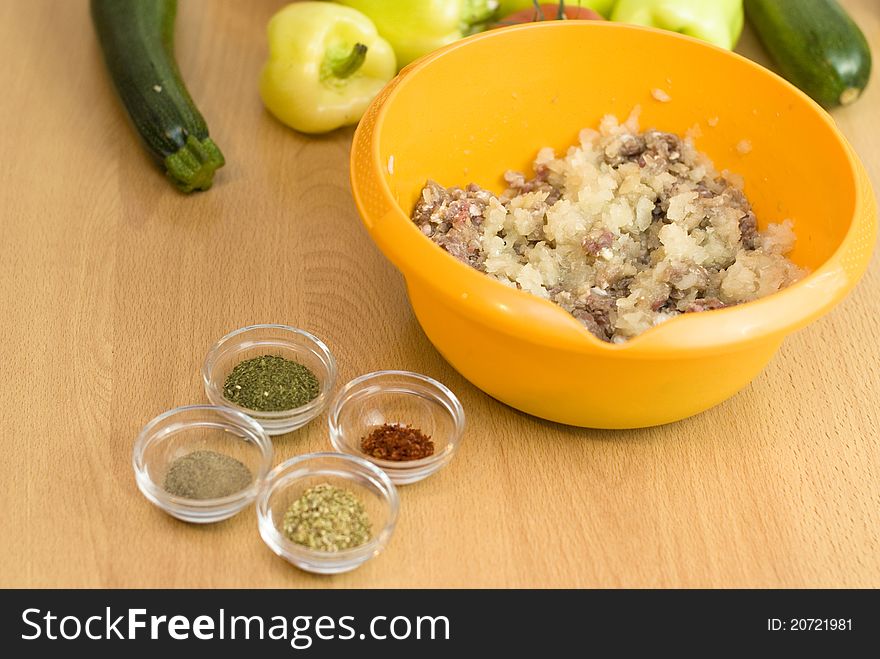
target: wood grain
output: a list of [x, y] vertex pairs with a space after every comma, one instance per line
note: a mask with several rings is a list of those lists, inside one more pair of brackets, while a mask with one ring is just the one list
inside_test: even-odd
[[[1, 94], [0, 169], [3, 220], [0, 240], [2, 499], [0, 521], [0, 586], [210, 587], [535, 586], [665, 587], [880, 586], [880, 321], [880, 266], [876, 257], [862, 284], [835, 312], [789, 339], [771, 365], [747, 390], [712, 411], [667, 427], [623, 432], [580, 430], [543, 422], [508, 409], [469, 385], [432, 349], [410, 312], [401, 278], [369, 242], [350, 198], [347, 161], [351, 129], [318, 139], [298, 136], [266, 115], [255, 89], [265, 51], [264, 24], [282, 2], [181, 2], [177, 40], [181, 68], [229, 161], [210, 194], [179, 196], [146, 159], [110, 90], [91, 31], [85, 1], [34, 0], [0, 4]], [[306, 328], [325, 338], [338, 357], [341, 381], [378, 368], [408, 368], [439, 378], [459, 394], [470, 418], [467, 436], [452, 466], [425, 482], [403, 489], [400, 525], [386, 553], [352, 574], [328, 578], [301, 573], [270, 553], [258, 536], [253, 509], [208, 529], [176, 522], [148, 504], [135, 487], [129, 459], [134, 438], [145, 421], [175, 405], [204, 401], [198, 371], [208, 346], [228, 330], [255, 322], [283, 322]], [[864, 99], [834, 115], [880, 186], [880, 66]], [[276, 440], [277, 460], [329, 446], [323, 423]], [[849, 7], [880, 56], [880, 10], [874, 0], [846, 0]], [[764, 62], [760, 48], [748, 33], [739, 50]]]

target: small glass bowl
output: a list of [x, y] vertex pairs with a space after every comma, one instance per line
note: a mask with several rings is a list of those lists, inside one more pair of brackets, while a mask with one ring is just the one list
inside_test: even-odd
[[[147, 499], [170, 515], [187, 522], [207, 524], [228, 519], [246, 507], [255, 499], [273, 462], [273, 449], [271, 441], [259, 424], [247, 416], [233, 409], [209, 405], [196, 405], [175, 408], [154, 418], [140, 432], [133, 449], [133, 466], [138, 487]], [[169, 494], [162, 486], [169, 467], [173, 461], [195, 450], [210, 450], [227, 455], [240, 461], [250, 470], [253, 478], [249, 487], [225, 497], [209, 499], [190, 499]]]
[[[334, 574], [353, 570], [382, 551], [393, 533], [399, 509], [399, 500], [396, 488], [384, 472], [362, 459], [338, 453], [324, 452], [298, 456], [279, 465], [269, 474], [256, 502], [260, 535], [273, 552], [303, 570], [321, 574]], [[326, 483], [351, 490], [363, 503], [371, 520], [373, 535], [369, 541], [355, 548], [333, 552], [315, 550], [293, 542], [286, 537], [281, 529], [286, 511], [307, 489], [322, 483]]]
[[[450, 462], [459, 443], [465, 426], [465, 415], [459, 400], [446, 386], [429, 377], [414, 372], [389, 370], [370, 373], [352, 380], [339, 392], [330, 407], [328, 418], [331, 443], [336, 450], [368, 460], [385, 471], [393, 482], [399, 485], [417, 482], [436, 472]], [[361, 439], [373, 429], [387, 423], [413, 426], [432, 438], [435, 449], [434, 454], [423, 459], [408, 461], [393, 461], [377, 459], [365, 454], [360, 447]]]
[[[270, 436], [283, 434], [300, 428], [316, 417], [325, 407], [334, 387], [336, 378], [336, 363], [328, 347], [319, 339], [310, 333], [293, 327], [276, 324], [261, 324], [241, 328], [226, 335], [211, 348], [202, 367], [202, 376], [206, 394], [210, 402], [237, 410], [255, 419]], [[321, 385], [318, 396], [303, 406], [287, 410], [271, 412], [252, 410], [235, 404], [224, 397], [223, 386], [229, 374], [239, 362], [267, 354], [272, 354], [296, 361], [312, 370]]]

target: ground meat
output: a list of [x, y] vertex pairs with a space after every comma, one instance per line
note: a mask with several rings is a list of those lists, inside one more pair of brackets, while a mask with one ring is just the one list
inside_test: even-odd
[[740, 219], [738, 224], [743, 245], [748, 249], [754, 249], [758, 247], [760, 237], [757, 228], [757, 219], [754, 213], [749, 209], [744, 216]]
[[615, 297], [607, 294], [597, 294], [593, 292], [575, 299], [569, 292], [557, 290], [556, 294], [551, 296], [551, 300], [564, 308], [587, 327], [592, 333], [603, 340], [610, 341], [614, 332], [614, 322], [616, 315]]
[[622, 125], [613, 117], [605, 117], [597, 130], [583, 130], [578, 144], [561, 157], [544, 148], [536, 158], [533, 178], [517, 172], [505, 173], [506, 191], [497, 196], [475, 185], [447, 189], [429, 180], [413, 212], [413, 220], [426, 236], [460, 260], [498, 280], [558, 304], [601, 340], [619, 343], [683, 313], [709, 311], [756, 299], [793, 283], [805, 273], [784, 257], [795, 241], [790, 221], [769, 225], [765, 233], [759, 232], [755, 215], [736, 177], [718, 172], [689, 140], [657, 129], [639, 133], [633, 116]]
[[482, 261], [480, 238], [480, 227], [483, 221], [483, 215], [492, 197], [491, 193], [473, 184], [464, 189], [456, 187], [447, 189], [433, 181], [428, 181], [413, 212], [413, 220], [419, 227], [423, 234], [431, 238], [455, 257], [469, 265], [479, 268]]
[[535, 167], [536, 173], [533, 178], [527, 179], [521, 172], [509, 171], [505, 173], [504, 179], [508, 187], [501, 197], [502, 200], [509, 200], [521, 195], [538, 191], [547, 193], [545, 203], [550, 206], [556, 203], [562, 196], [561, 190], [549, 181], [549, 170], [539, 165]]
[[706, 268], [700, 265], [689, 263], [679, 263], [669, 267], [668, 277], [667, 281], [678, 291], [687, 291], [693, 289], [701, 290], [707, 288], [710, 283], [710, 275]]
[[660, 164], [667, 164], [671, 162], [678, 161], [681, 157], [681, 139], [677, 136], [673, 134], [655, 130], [651, 130], [644, 133], [645, 149], [646, 154], [652, 157]]
[[693, 302], [686, 308], [685, 313], [700, 312], [724, 308], [728, 305], [725, 304], [717, 298], [705, 298], [701, 299], [698, 299]]
[[597, 231], [592, 233], [583, 239], [582, 244], [585, 252], [590, 255], [595, 257], [603, 250], [611, 247], [614, 240], [614, 234], [606, 230]]
[[614, 284], [607, 289], [607, 292], [615, 299], [628, 296], [630, 292], [630, 288], [634, 278], [632, 277], [623, 277], [615, 282]]
[[617, 166], [625, 162], [637, 162], [642, 168], [650, 164], [656, 168], [666, 169], [673, 163], [681, 158], [680, 138], [674, 134], [657, 131], [648, 131], [643, 134], [637, 134], [625, 133], [615, 136], [604, 149], [604, 160], [608, 165]]
[[646, 141], [643, 136], [625, 133], [612, 140], [604, 150], [604, 159], [607, 164], [613, 166], [618, 166], [624, 162], [636, 160], [646, 150]]
[[706, 181], [700, 181], [696, 184], [695, 189], [698, 193], [699, 197], [703, 199], [710, 199], [716, 196], [717, 192], [712, 190], [709, 186]]

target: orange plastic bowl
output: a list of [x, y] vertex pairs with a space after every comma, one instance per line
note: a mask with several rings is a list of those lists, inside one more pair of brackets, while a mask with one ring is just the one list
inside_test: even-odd
[[[679, 420], [716, 405], [747, 385], [771, 359], [785, 337], [828, 311], [846, 295], [866, 269], [876, 232], [876, 204], [864, 169], [826, 111], [778, 76], [742, 57], [677, 34], [611, 23], [569, 21], [532, 24], [485, 33], [456, 43], [407, 67], [376, 99], [357, 129], [350, 159], [354, 198], [371, 237], [406, 279], [412, 307], [429, 340], [460, 373], [490, 395], [524, 412], [563, 423], [600, 428], [642, 427]], [[766, 298], [731, 308], [676, 317], [619, 346], [598, 341], [574, 318], [554, 304], [503, 285], [457, 261], [425, 237], [408, 219], [412, 208], [428, 177], [448, 186], [475, 182], [499, 192], [503, 189], [502, 173], [511, 168], [527, 171], [539, 148], [550, 145], [560, 151], [575, 143], [580, 129], [595, 126], [606, 112], [624, 118], [637, 104], [642, 107], [641, 125], [683, 134], [696, 124], [703, 134], [695, 142], [722, 168], [741, 174], [760, 223], [793, 218], [798, 241], [791, 258], [812, 273], [794, 286]], [[672, 98], [667, 104], [656, 101], [651, 92], [659, 87]], [[753, 150], [742, 156], [735, 146], [748, 139]]]

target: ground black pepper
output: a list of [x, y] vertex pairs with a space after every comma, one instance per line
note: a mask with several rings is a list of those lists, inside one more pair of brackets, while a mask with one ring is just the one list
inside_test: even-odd
[[245, 489], [251, 484], [253, 477], [248, 467], [238, 460], [224, 454], [208, 450], [197, 450], [176, 459], [170, 465], [165, 478], [163, 487], [169, 494], [180, 497], [201, 500], [225, 497]]

